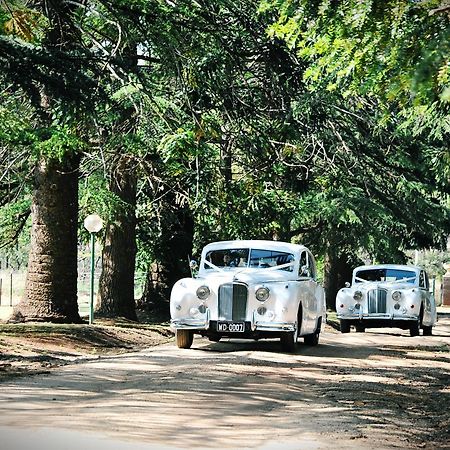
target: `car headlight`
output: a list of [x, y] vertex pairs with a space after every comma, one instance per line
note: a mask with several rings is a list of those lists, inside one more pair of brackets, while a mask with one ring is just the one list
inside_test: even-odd
[[257, 299], [258, 300], [262, 302], [268, 299], [270, 295], [270, 290], [266, 287], [261, 287], [257, 289], [255, 294]]
[[392, 294], [392, 298], [394, 301], [398, 301], [400, 300], [402, 295], [400, 291], [394, 291]]
[[205, 285], [203, 285], [199, 287], [196, 292], [197, 297], [201, 300], [204, 300], [209, 297], [210, 293], [210, 289]]
[[353, 296], [354, 300], [356, 301], [360, 301], [363, 297], [363, 295], [361, 291], [355, 291], [354, 295]]

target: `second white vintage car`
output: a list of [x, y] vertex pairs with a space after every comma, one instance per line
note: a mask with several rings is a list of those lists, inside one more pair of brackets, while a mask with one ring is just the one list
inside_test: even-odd
[[317, 345], [322, 325], [325, 321], [326, 316], [324, 290], [316, 280], [316, 267], [314, 258], [309, 250], [304, 246], [277, 241], [249, 240], [236, 240], [211, 243], [203, 249], [197, 275], [192, 278], [180, 279], [173, 287], [170, 301], [171, 323], [176, 332], [176, 342], [179, 348], [190, 348], [193, 342], [193, 335], [198, 334], [207, 337], [212, 341], [218, 341], [223, 337], [254, 339], [267, 338], [280, 338], [282, 346], [286, 351], [294, 351], [299, 336], [303, 338], [306, 345]]
[[337, 316], [340, 320], [341, 333], [349, 333], [351, 326], [355, 326], [357, 332], [362, 332], [369, 327], [397, 327], [403, 329], [410, 329], [410, 336], [418, 336], [421, 327], [424, 335], [431, 335], [433, 326], [437, 319], [436, 306], [434, 296], [429, 290], [429, 281], [426, 273], [421, 267], [402, 265], [373, 265], [354, 268], [351, 287], [342, 288], [338, 293], [336, 299], [336, 306]]

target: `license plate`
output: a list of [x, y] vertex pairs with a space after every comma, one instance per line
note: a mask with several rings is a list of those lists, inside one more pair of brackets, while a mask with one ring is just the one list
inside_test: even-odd
[[218, 322], [217, 327], [217, 331], [220, 332], [232, 332], [243, 333], [245, 330], [245, 324], [243, 323], [238, 323], [222, 322]]

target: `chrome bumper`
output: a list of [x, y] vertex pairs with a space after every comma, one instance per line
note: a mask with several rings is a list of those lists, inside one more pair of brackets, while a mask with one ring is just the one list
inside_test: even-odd
[[[171, 319], [171, 327], [174, 329], [201, 330], [208, 330], [210, 326], [210, 310], [207, 309], [205, 316], [201, 318], [189, 318]], [[287, 322], [269, 322], [257, 321], [254, 312], [252, 316], [251, 325], [251, 331], [269, 331], [278, 332], [282, 331], [284, 332], [295, 331], [296, 327], [296, 324]]]
[[256, 320], [256, 312], [254, 311], [252, 315], [251, 327], [252, 331], [272, 331], [276, 332], [285, 331], [289, 332], [290, 331], [295, 331], [297, 325], [293, 323], [283, 322], [265, 322]]
[[418, 315], [404, 315], [398, 316], [391, 314], [337, 314], [337, 319], [352, 320], [378, 320], [382, 319], [389, 320], [402, 320], [409, 321], [418, 319]]
[[272, 331], [276, 332], [285, 331], [295, 331], [295, 325], [290, 323], [284, 323], [262, 322], [256, 322], [254, 326], [253, 330], [260, 331]]
[[210, 311], [208, 308], [204, 317], [200, 318], [191, 318], [171, 319], [171, 327], [174, 329], [178, 329], [205, 330], [209, 328], [210, 318]]

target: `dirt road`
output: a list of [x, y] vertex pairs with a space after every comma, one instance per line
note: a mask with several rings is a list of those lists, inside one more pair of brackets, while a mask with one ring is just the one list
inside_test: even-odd
[[5, 450], [97, 449], [122, 450], [185, 448], [332, 449], [450, 448], [450, 316], [441, 316], [433, 337], [409, 337], [408, 332], [395, 329], [370, 330], [365, 333], [341, 334], [330, 329], [323, 333], [319, 347], [299, 346], [295, 354], [282, 353], [278, 341], [224, 341], [213, 343], [197, 337], [191, 350], [178, 350], [172, 342], [142, 352], [100, 358], [59, 368], [47, 374], [13, 380], [0, 384], [0, 447]]

